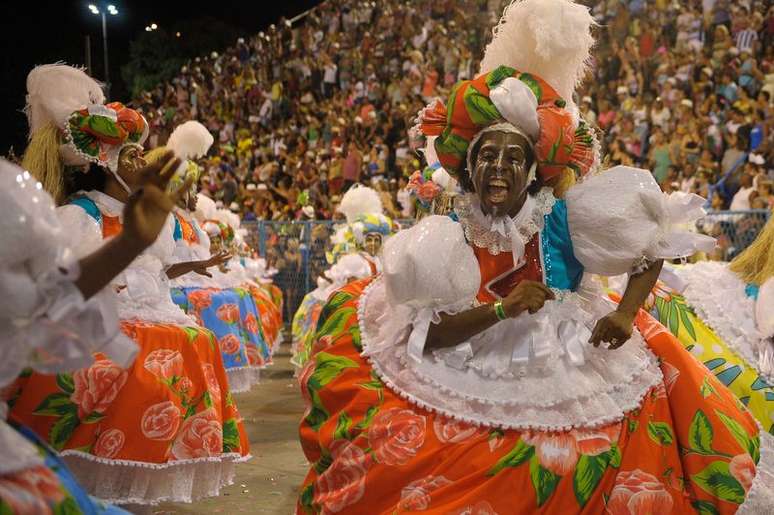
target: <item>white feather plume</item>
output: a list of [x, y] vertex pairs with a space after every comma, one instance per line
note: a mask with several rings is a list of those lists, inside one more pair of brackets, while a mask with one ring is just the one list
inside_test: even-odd
[[346, 243], [347, 239], [347, 233], [349, 230], [349, 226], [345, 224], [337, 227], [334, 233], [331, 237], [331, 242], [333, 245]]
[[241, 225], [241, 221], [240, 216], [236, 214], [227, 209], [222, 208], [218, 209], [216, 207], [212, 218], [232, 228], [235, 232], [239, 230]]
[[177, 126], [170, 136], [167, 143], [166, 147], [172, 149], [177, 157], [184, 159], [195, 159], [206, 155], [215, 140], [212, 135], [203, 124], [197, 121], [191, 120]]
[[535, 74], [549, 83], [567, 101], [569, 110], [574, 109], [573, 92], [585, 75], [590, 63], [590, 51], [594, 43], [591, 29], [595, 24], [588, 8], [569, 0], [514, 0], [504, 11], [500, 21], [493, 31], [493, 38], [487, 47], [479, 69], [482, 74], [504, 64], [521, 71]]
[[338, 208], [338, 211], [344, 214], [349, 223], [354, 222], [357, 217], [364, 214], [383, 214], [383, 209], [381, 200], [378, 193], [371, 188], [357, 185], [349, 189], [344, 195]]
[[371, 269], [367, 260], [360, 255], [355, 253], [342, 256], [330, 270], [328, 275], [336, 282], [342, 284], [351, 278], [361, 279], [371, 275]]
[[91, 104], [103, 104], [105, 99], [101, 84], [89, 76], [81, 69], [61, 63], [36, 66], [27, 76], [27, 94], [25, 111], [27, 115], [31, 133], [51, 121], [59, 128], [63, 128], [70, 115], [75, 111]]
[[215, 214], [217, 210], [215, 203], [212, 199], [201, 193], [197, 194], [197, 204], [195, 213], [195, 217], [201, 224], [206, 220], [214, 219]]
[[231, 213], [228, 209], [219, 208], [215, 211], [213, 219], [226, 225], [233, 227], [231, 223], [232, 222]]

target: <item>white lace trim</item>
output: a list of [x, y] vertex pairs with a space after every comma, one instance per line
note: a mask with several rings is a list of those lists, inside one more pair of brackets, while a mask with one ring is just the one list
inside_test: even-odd
[[768, 433], [758, 424], [760, 443], [760, 458], [756, 468], [756, 473], [751, 486], [746, 495], [745, 500], [740, 506], [736, 513], [739, 515], [770, 515], [774, 506], [774, 437]]
[[260, 383], [260, 379], [261, 369], [266, 367], [256, 366], [244, 366], [240, 367], [226, 368], [229, 388], [232, 393], [240, 393], [249, 391], [253, 386]]
[[[390, 316], [389, 309], [378, 295], [383, 292], [382, 279], [378, 278], [362, 292], [358, 306], [358, 319], [363, 347], [363, 356], [369, 361], [380, 378], [396, 393], [413, 404], [448, 417], [476, 425], [521, 430], [562, 431], [578, 428], [600, 427], [623, 419], [626, 413], [639, 407], [646, 393], [664, 380], [655, 356], [645, 347], [640, 335], [635, 331], [632, 341], [616, 351], [589, 348], [590, 359], [564, 382], [557, 366], [552, 376], [541, 378], [534, 376], [488, 380], [471, 371], [466, 373], [438, 362], [429, 367], [430, 361], [426, 356], [421, 366], [415, 366], [408, 360], [405, 336], [389, 344], [382, 342], [374, 324], [384, 323], [384, 316]], [[483, 384], [478, 393], [491, 387], [493, 391], [489, 398], [472, 395], [464, 389], [476, 380]], [[448, 373], [446, 380], [435, 372], [444, 367]], [[368, 317], [369, 312], [379, 314]]]
[[683, 294], [687, 302], [696, 312], [728, 346], [731, 351], [743, 360], [770, 383], [774, 385], [774, 377], [764, 374], [759, 365], [759, 350], [768, 344], [756, 328], [754, 318], [755, 302], [745, 294], [745, 286], [741, 280], [723, 264], [712, 262], [703, 262], [677, 269], [678, 276], [688, 284]]
[[106, 459], [76, 450], [64, 450], [61, 455], [82, 486], [92, 495], [112, 504], [127, 504], [156, 505], [162, 502], [192, 502], [198, 499], [219, 495], [220, 489], [233, 483], [235, 464], [252, 459], [251, 455], [242, 456], [237, 453], [229, 453], [214, 457], [173, 461], [161, 464], [122, 460]]
[[[527, 244], [534, 235], [543, 228], [545, 221], [544, 217], [551, 212], [556, 201], [550, 188], [543, 188], [535, 197], [535, 205], [530, 216], [521, 224], [517, 224], [517, 235], [511, 235], [506, 224], [504, 225], [506, 234], [491, 229], [497, 221], [483, 214], [477, 199], [473, 195], [469, 194], [458, 197], [455, 206], [455, 211], [459, 217], [466, 238], [477, 247], [487, 249], [493, 255], [511, 251], [512, 247], [511, 237], [518, 237], [523, 245]], [[511, 220], [516, 221], [518, 215]]]

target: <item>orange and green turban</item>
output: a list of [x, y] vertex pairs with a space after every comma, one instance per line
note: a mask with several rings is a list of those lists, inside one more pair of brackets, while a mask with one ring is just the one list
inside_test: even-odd
[[113, 171], [117, 170], [119, 153], [127, 145], [142, 145], [148, 135], [148, 125], [144, 117], [134, 109], [129, 108], [118, 102], [104, 105], [94, 104], [76, 111], [71, 114], [64, 129], [66, 146], [77, 155], [89, 162], [96, 163]]
[[536, 75], [520, 72], [511, 67], [501, 66], [489, 72], [481, 75], [472, 80], [461, 81], [454, 87], [446, 105], [437, 100], [420, 113], [420, 131], [427, 137], [435, 136], [434, 143], [438, 158], [443, 167], [452, 174], [458, 174], [466, 163], [471, 145], [482, 131], [497, 124], [507, 123], [528, 139], [533, 146], [537, 162], [537, 172], [545, 182], [558, 176], [568, 167], [579, 176], [586, 175], [594, 161], [592, 130], [582, 121], [576, 124], [571, 113], [565, 108], [567, 103], [552, 86]]

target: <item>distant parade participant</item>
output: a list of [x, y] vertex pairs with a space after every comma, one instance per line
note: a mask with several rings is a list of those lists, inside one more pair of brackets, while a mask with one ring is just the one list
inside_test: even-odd
[[[117, 503], [152, 504], [164, 501], [190, 502], [199, 497], [216, 495], [233, 477], [235, 463], [248, 458], [249, 445], [238, 412], [230, 394], [222, 359], [213, 336], [171, 302], [168, 280], [191, 269], [173, 263], [174, 243], [172, 217], [168, 217], [158, 239], [109, 284], [118, 294], [118, 313], [123, 333], [138, 345], [138, 356], [129, 367], [97, 352], [94, 363], [71, 374], [45, 375], [35, 372], [21, 381], [10, 414], [58, 451], [90, 494]], [[147, 122], [139, 113], [119, 103], [103, 104], [90, 100], [67, 111], [61, 109], [70, 91], [62, 80], [69, 72], [66, 66], [54, 65], [33, 69], [27, 82], [32, 139], [23, 161], [58, 200], [57, 216], [68, 235], [68, 241], [76, 258], [86, 255], [124, 232], [126, 203], [142, 186], [142, 144], [148, 134]]]
[[385, 239], [395, 232], [395, 224], [385, 213], [378, 193], [370, 187], [355, 185], [346, 192], [337, 210], [346, 216], [348, 231], [342, 234], [347, 243], [354, 245], [371, 265], [372, 271], [375, 274], [381, 271], [381, 265], [380, 252]]
[[710, 261], [676, 267], [663, 274], [643, 306], [679, 339], [683, 346], [708, 368], [725, 385], [731, 390], [759, 421], [767, 432], [774, 434], [774, 219], [770, 219], [755, 241], [730, 263]]
[[210, 240], [206, 232], [200, 227], [193, 214], [197, 206], [197, 187], [200, 171], [194, 159], [204, 156], [212, 145], [213, 137], [203, 125], [195, 121], [188, 121], [174, 129], [165, 147], [157, 147], [146, 154], [146, 160], [152, 160], [168, 149], [174, 150], [175, 154], [185, 160], [173, 181], [173, 186], [189, 178], [193, 186], [188, 191], [174, 211], [174, 226], [173, 237], [175, 241], [174, 262], [200, 262], [201, 267], [170, 281], [172, 297], [175, 303], [196, 319], [199, 324], [213, 332], [220, 348], [231, 392], [245, 392], [259, 382], [261, 368], [265, 362], [262, 351], [268, 356], [268, 347], [263, 337], [260, 325], [261, 317], [251, 295], [243, 288], [220, 288], [213, 278], [214, 269], [229, 261], [232, 257], [227, 249], [211, 253]]
[[[164, 190], [178, 163], [168, 152], [155, 164], [137, 171], [140, 190], [130, 198], [123, 213], [125, 228], [122, 234], [78, 260], [71, 251], [71, 235], [56, 216], [54, 200], [28, 172], [5, 161], [0, 161], [0, 228], [3, 244], [0, 254], [0, 300], [2, 304], [0, 350], [0, 414], [0, 508], [11, 513], [72, 513], [95, 514], [125, 512], [90, 498], [57, 454], [31, 431], [12, 420], [7, 424], [8, 403], [17, 402], [20, 386], [28, 375], [27, 366], [40, 373], [72, 377], [65, 373], [93, 365], [96, 352], [123, 366], [130, 366], [137, 353], [137, 345], [121, 332], [117, 315], [115, 293], [104, 287], [151, 244], [166, 225], [167, 217], [182, 189], [164, 196]], [[70, 96], [59, 105], [71, 109], [80, 104], [103, 100], [100, 87], [81, 70], [64, 66], [38, 69], [38, 73], [55, 74], [57, 87], [66, 89]], [[43, 117], [39, 103], [33, 117]], [[33, 86], [40, 76], [33, 73], [30, 78]]]
[[384, 240], [394, 232], [394, 222], [384, 214], [381, 200], [378, 193], [371, 188], [360, 185], [356, 185], [348, 190], [342, 198], [338, 211], [345, 215], [347, 222], [338, 227], [331, 239], [334, 248], [325, 256], [333, 266], [322, 277], [317, 278], [318, 287], [303, 298], [293, 318], [291, 329], [293, 352], [292, 363], [298, 367], [304, 366], [313, 350], [313, 341], [319, 317], [330, 294], [354, 280], [378, 274], [381, 270], [381, 260], [380, 253]]
[[298, 369], [304, 367], [313, 351], [313, 347], [318, 322], [323, 308], [332, 294], [337, 290], [354, 281], [366, 278], [372, 275], [371, 263], [359, 253], [348, 253], [337, 258], [335, 264], [327, 270], [317, 280], [317, 288], [313, 290], [304, 297], [293, 319], [291, 330], [293, 354], [291, 361]]
[[[382, 253], [383, 276], [346, 285], [332, 297], [319, 320], [315, 351], [299, 377], [307, 408], [300, 430], [302, 447], [311, 466], [300, 492], [297, 513], [390, 513], [422, 510], [435, 513], [696, 513], [766, 513], [774, 504], [774, 441], [726, 388], [653, 319], [639, 309], [657, 279], [663, 261], [714, 247], [713, 239], [679, 229], [700, 214], [701, 197], [663, 194], [649, 171], [622, 166], [599, 172], [591, 132], [574, 114], [573, 94], [590, 58], [592, 18], [586, 8], [566, 0], [524, 0], [509, 4], [486, 51], [478, 77], [456, 84], [446, 104], [436, 103], [422, 114], [422, 131], [430, 136], [444, 168], [459, 179], [464, 192], [452, 217], [430, 216], [387, 241]], [[632, 274], [619, 303], [611, 305], [603, 291], [581, 283], [584, 273], [605, 275]], [[585, 178], [557, 198], [575, 176]]]

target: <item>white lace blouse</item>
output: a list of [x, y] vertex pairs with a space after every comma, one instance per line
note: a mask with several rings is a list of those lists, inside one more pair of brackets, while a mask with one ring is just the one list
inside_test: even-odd
[[572, 290], [556, 289], [557, 301], [549, 301], [540, 312], [502, 321], [458, 346], [427, 353], [424, 348], [430, 324], [440, 320], [439, 314], [464, 311], [476, 305], [482, 279], [472, 244], [494, 255], [502, 251], [513, 251], [515, 271], [525, 265], [525, 246], [537, 234], [541, 269], [545, 272], [551, 266], [545, 244], [549, 237], [545, 223], [556, 209], [567, 209], [564, 224], [572, 256], [586, 271], [610, 276], [633, 270], [654, 259], [680, 257], [715, 245], [713, 239], [680, 230], [682, 224], [702, 215], [700, 197], [682, 194], [663, 195], [648, 171], [618, 166], [571, 188], [564, 203], [558, 203], [546, 190], [528, 201], [520, 214], [509, 220], [486, 218], [473, 201], [461, 210], [461, 224], [440, 216], [427, 217], [414, 227], [398, 233], [386, 243], [383, 255], [384, 273], [367, 288], [359, 303], [359, 320], [365, 353], [382, 379], [413, 402], [451, 417], [492, 426], [555, 430], [613, 422], [638, 405], [643, 395], [662, 378], [658, 365], [638, 333], [622, 348], [612, 352], [586, 344], [598, 319], [615, 309], [602, 293], [585, 284]]
[[[74, 283], [80, 273], [77, 258], [69, 246], [72, 236], [56, 215], [53, 200], [28, 173], [6, 161], [0, 160], [0, 288], [0, 389], [12, 383], [25, 366], [49, 374], [90, 366], [95, 352], [103, 352], [120, 366], [128, 366], [136, 356], [137, 346], [120, 332], [114, 292], [106, 289], [86, 301]], [[6, 405], [0, 400], [0, 475], [20, 470], [43, 463], [36, 449], [5, 423]]]
[[[164, 228], [155, 242], [131, 263], [129, 267], [111, 282], [118, 293], [118, 307], [119, 315], [122, 320], [137, 320], [151, 323], [174, 324], [185, 326], [196, 326], [196, 322], [172, 302], [170, 294], [170, 282], [166, 275], [166, 269], [177, 261], [174, 257], [175, 243], [173, 237], [174, 223], [171, 214]], [[57, 208], [57, 215], [75, 243], [75, 252], [79, 257], [87, 254], [103, 242], [101, 222], [90, 215], [81, 206], [70, 204]], [[121, 221], [124, 204], [106, 194], [96, 191], [91, 191], [84, 194], [94, 202], [103, 216], [118, 217]]]

